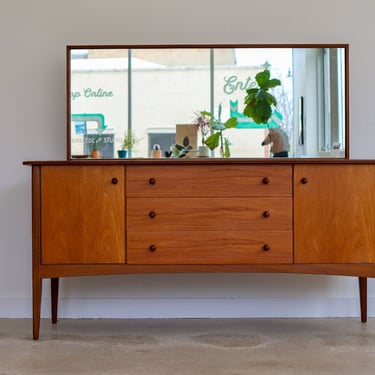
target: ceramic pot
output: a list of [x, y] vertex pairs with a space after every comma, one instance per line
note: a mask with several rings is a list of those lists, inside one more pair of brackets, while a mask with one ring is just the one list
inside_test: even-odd
[[92, 150], [90, 154], [90, 157], [94, 159], [98, 159], [101, 158], [101, 152], [98, 150]]
[[127, 156], [127, 150], [118, 150], [117, 153], [118, 153], [118, 157], [121, 158], [126, 158]]
[[210, 149], [206, 146], [199, 146], [198, 149], [198, 157], [209, 157], [210, 155]]

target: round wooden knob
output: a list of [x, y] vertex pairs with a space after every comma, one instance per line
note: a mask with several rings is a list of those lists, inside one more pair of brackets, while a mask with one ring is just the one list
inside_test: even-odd
[[154, 211], [150, 211], [149, 213], [149, 217], [151, 218], [155, 218], [156, 214]]
[[156, 246], [154, 245], [150, 245], [149, 248], [149, 250], [153, 252], [154, 251], [156, 250]]
[[264, 211], [263, 213], [263, 217], [268, 218], [270, 216], [270, 212], [268, 211]]
[[302, 180], [300, 180], [302, 184], [307, 184], [308, 182], [308, 178], [304, 177], [302, 178], [300, 179]]
[[150, 177], [149, 182], [150, 185], [154, 185], [156, 182], [155, 178], [151, 178]]
[[263, 246], [263, 250], [265, 251], [269, 251], [270, 250], [270, 246], [268, 244], [264, 244]]
[[268, 177], [264, 177], [262, 181], [264, 185], [265, 184], [269, 184], [270, 181]]
[[111, 182], [113, 183], [111, 184], [115, 184], [114, 185], [118, 183], [118, 179], [114, 177], [115, 178], [112, 178]]

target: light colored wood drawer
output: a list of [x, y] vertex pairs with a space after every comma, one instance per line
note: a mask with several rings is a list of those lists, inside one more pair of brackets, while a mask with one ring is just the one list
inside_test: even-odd
[[292, 198], [188, 198], [129, 198], [127, 202], [127, 230], [150, 230], [154, 231], [177, 230], [203, 230], [207, 229], [241, 231], [275, 231], [292, 231]]
[[128, 245], [127, 258], [128, 264], [253, 264], [291, 264], [293, 260], [292, 237], [292, 232], [273, 232], [201, 231], [193, 232], [185, 231], [161, 232], [143, 231], [128, 231]]
[[195, 165], [137, 166], [127, 166], [127, 197], [249, 197], [292, 197], [292, 166], [287, 165]]

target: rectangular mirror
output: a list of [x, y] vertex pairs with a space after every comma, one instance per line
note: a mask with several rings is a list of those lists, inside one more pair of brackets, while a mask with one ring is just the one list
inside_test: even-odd
[[[269, 145], [265, 145], [271, 129], [282, 129], [283, 141], [289, 144], [288, 156], [292, 158], [348, 157], [348, 44], [327, 45], [210, 45], [152, 46], [67, 46], [67, 159], [89, 157], [93, 149], [99, 149], [102, 158], [118, 158], [118, 150], [125, 148], [129, 157], [146, 158], [152, 155], [153, 148], [160, 148], [164, 158], [178, 144], [189, 144], [188, 157], [196, 157], [198, 148], [202, 143], [202, 136], [193, 125], [201, 111], [208, 112], [223, 122], [231, 118], [236, 118], [236, 126], [223, 132], [229, 143], [231, 158], [268, 158], [274, 156], [275, 151], [271, 149], [277, 142], [275, 137]], [[272, 116], [266, 123], [258, 123], [244, 114], [245, 100], [248, 90], [257, 87], [256, 75], [266, 70], [270, 72], [271, 79], [278, 79], [281, 84], [268, 90], [276, 100], [277, 105], [272, 107]], [[219, 147], [208, 154], [212, 157], [220, 157]]]

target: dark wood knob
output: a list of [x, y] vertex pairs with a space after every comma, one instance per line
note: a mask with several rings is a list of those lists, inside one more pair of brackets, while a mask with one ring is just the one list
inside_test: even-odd
[[150, 211], [149, 213], [149, 217], [151, 218], [155, 218], [156, 214], [154, 211]]
[[154, 251], [156, 250], [156, 246], [154, 245], [150, 245], [149, 248], [149, 250], [153, 252]]
[[149, 182], [150, 185], [154, 185], [156, 182], [155, 178], [151, 178], [150, 177]]
[[263, 217], [268, 218], [270, 216], [270, 212], [268, 211], [264, 211], [263, 213]]
[[115, 184], [114, 185], [118, 183], [118, 179], [114, 177], [115, 178], [112, 178], [111, 182], [113, 183], [111, 184]]
[[270, 250], [270, 246], [268, 244], [264, 244], [263, 246], [263, 250], [265, 251], [269, 251]]
[[300, 178], [302, 179], [300, 180], [302, 184], [307, 184], [308, 182], [308, 178], [306, 177], [302, 177], [304, 178]]
[[265, 184], [269, 184], [270, 181], [268, 177], [264, 177], [262, 181], [264, 185]]

